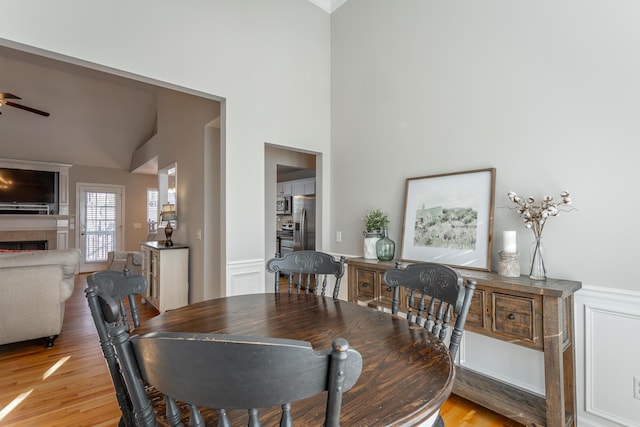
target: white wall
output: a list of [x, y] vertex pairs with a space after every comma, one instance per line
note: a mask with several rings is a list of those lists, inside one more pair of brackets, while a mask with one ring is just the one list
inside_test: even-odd
[[[559, 195], [562, 190], [571, 191], [576, 211], [549, 220], [544, 233], [549, 275], [598, 286], [637, 289], [639, 285], [627, 279], [628, 267], [635, 264], [635, 214], [640, 207], [634, 188], [640, 177], [637, 161], [640, 133], [640, 56], [633, 53], [638, 51], [640, 5], [637, 1], [575, 0], [552, 2], [493, 0], [474, 1], [350, 0], [332, 14], [332, 51], [333, 231], [342, 230], [343, 245], [332, 244], [334, 251], [361, 255], [361, 219], [368, 206], [379, 206], [391, 214], [390, 236], [400, 242], [406, 178], [496, 166], [495, 250], [501, 246], [501, 230], [518, 230], [518, 250], [526, 256], [532, 237], [515, 212], [501, 207], [510, 203], [506, 195], [510, 189], [527, 196]], [[522, 272], [529, 260], [522, 256]]]
[[[330, 235], [342, 230], [342, 244], [332, 243], [333, 252], [362, 255], [362, 216], [368, 207], [379, 207], [391, 213], [390, 236], [400, 244], [406, 178], [489, 167], [497, 168], [493, 263], [497, 266], [496, 252], [501, 246], [502, 230], [517, 230], [522, 272], [528, 271], [528, 245], [534, 237], [508, 205], [507, 191], [513, 190], [526, 196], [558, 195], [563, 189], [571, 192], [577, 210], [549, 220], [543, 235], [547, 251], [546, 260], [549, 276], [583, 281], [585, 288], [609, 290], [630, 299], [640, 286], [633, 276], [638, 255], [636, 217], [640, 204], [634, 188], [640, 180], [638, 162], [640, 131], [640, 57], [638, 53], [640, 3], [633, 0], [565, 0], [552, 2], [496, 0], [425, 1], [419, 0], [349, 0], [332, 14], [332, 221]], [[629, 354], [640, 354], [640, 342], [637, 338], [637, 315], [595, 315], [597, 328], [587, 326], [582, 304], [576, 310], [578, 360], [589, 359], [583, 345], [590, 340], [600, 346], [592, 363], [594, 389], [584, 389], [584, 363], [578, 371], [580, 425], [604, 425], [584, 404], [586, 396], [594, 396], [599, 415], [620, 412], [614, 398], [624, 396], [626, 411], [619, 420], [640, 419], [640, 401], [632, 399], [632, 377], [639, 374], [637, 361], [630, 363]], [[601, 392], [606, 389], [615, 402], [610, 401]], [[618, 339], [606, 340], [605, 331]], [[610, 417], [607, 425], [619, 425]]]
[[[220, 210], [205, 209], [207, 193], [219, 195], [219, 189], [221, 185], [221, 173], [219, 161], [220, 145], [208, 141], [208, 124], [220, 115], [220, 104], [215, 101], [170, 90], [163, 89], [158, 91], [158, 126], [157, 133], [152, 140], [152, 144], [158, 148], [155, 152], [160, 170], [175, 162], [177, 166], [177, 209], [179, 221], [172, 238], [174, 242], [189, 244], [190, 274], [190, 302], [196, 302], [223, 294], [219, 282], [220, 270], [224, 270], [217, 248], [211, 246], [208, 259], [204, 244], [213, 241], [219, 242], [219, 230], [206, 223], [211, 219], [215, 220], [215, 224], [220, 224], [221, 219]], [[220, 129], [216, 129], [211, 136], [216, 139]], [[199, 230], [203, 238], [196, 238]], [[217, 164], [211, 160], [218, 158]], [[160, 238], [164, 238], [162, 230]], [[208, 179], [203, 179], [208, 173]]]
[[[264, 144], [269, 143], [323, 153], [330, 153], [329, 128], [329, 42], [329, 15], [310, 2], [298, 0], [252, 0], [236, 1], [214, 0], [190, 2], [188, 7], [179, 2], [144, 0], [133, 3], [123, 0], [101, 3], [67, 0], [50, 4], [31, 0], [15, 2], [1, 0], [0, 7], [8, 22], [0, 27], [0, 39], [53, 52], [170, 84], [224, 99], [221, 149], [224, 172], [222, 187], [222, 242], [226, 264], [264, 261]], [[189, 170], [181, 168], [179, 180], [188, 179]], [[264, 271], [253, 271], [260, 276], [258, 282], [263, 283]]]

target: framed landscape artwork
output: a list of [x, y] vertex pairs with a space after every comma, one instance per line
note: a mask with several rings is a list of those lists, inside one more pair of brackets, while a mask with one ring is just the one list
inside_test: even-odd
[[465, 268], [490, 271], [494, 206], [495, 168], [484, 169], [406, 179], [404, 218], [401, 249], [401, 257], [403, 261], [419, 262], [430, 261]]

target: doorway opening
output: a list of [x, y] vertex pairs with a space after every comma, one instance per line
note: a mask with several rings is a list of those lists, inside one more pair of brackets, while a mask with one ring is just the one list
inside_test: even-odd
[[315, 169], [278, 164], [276, 168], [276, 186], [277, 190], [276, 199], [276, 252], [282, 256], [290, 252], [302, 250], [316, 250], [316, 244], [315, 222], [316, 216], [316, 173]]
[[[265, 150], [265, 260], [290, 251], [301, 250], [321, 250], [322, 218], [321, 154], [280, 147], [266, 145]], [[273, 277], [267, 274], [266, 289], [273, 285]], [[283, 209], [283, 203], [289, 203], [288, 209]]]

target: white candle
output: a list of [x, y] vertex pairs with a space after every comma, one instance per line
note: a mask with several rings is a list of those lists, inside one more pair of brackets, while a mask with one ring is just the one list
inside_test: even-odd
[[503, 231], [503, 251], [507, 253], [513, 253], [517, 252], [516, 237], [516, 231]]

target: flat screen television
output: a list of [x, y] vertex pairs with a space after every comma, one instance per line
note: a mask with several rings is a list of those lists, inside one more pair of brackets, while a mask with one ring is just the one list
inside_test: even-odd
[[[9, 204], [20, 205], [49, 205], [49, 214], [56, 214], [58, 211], [58, 188], [59, 172], [22, 169], [0, 168], [0, 204], [5, 205]], [[10, 211], [4, 210], [0, 213], [32, 213], [28, 208], [17, 211]]]

